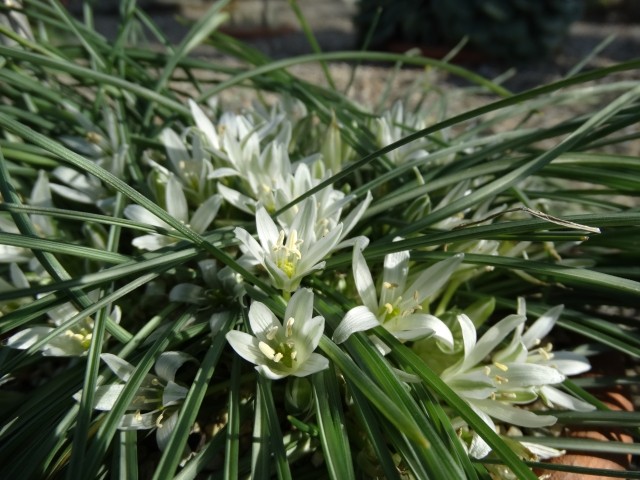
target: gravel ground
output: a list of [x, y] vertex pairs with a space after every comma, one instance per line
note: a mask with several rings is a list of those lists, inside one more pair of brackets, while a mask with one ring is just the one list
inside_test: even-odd
[[[637, 57], [640, 50], [640, 28], [638, 24], [583, 22], [575, 22], [563, 46], [550, 58], [512, 65], [503, 62], [487, 61], [463, 66], [489, 79], [505, 76], [504, 86], [515, 92], [521, 91], [560, 79], [610, 39], [607, 45], [590, 58], [584, 69], [608, 66]], [[412, 90], [417, 98], [420, 89], [430, 88], [435, 101], [445, 99], [448, 115], [453, 115], [485, 104], [492, 99], [486, 92], [473, 91], [459, 78], [442, 71], [406, 68], [394, 73], [389, 65], [360, 64], [347, 95], [360, 104], [372, 108], [388, 93], [387, 105]], [[227, 32], [244, 40], [272, 58], [285, 58], [308, 53], [312, 51], [289, 5], [287, 0], [235, 0], [232, 4], [230, 21], [224, 27]], [[356, 36], [351, 20], [355, 8], [351, 0], [325, 0], [321, 1], [300, 1], [299, 4], [323, 51], [354, 50]], [[176, 0], [155, 0], [156, 8], [147, 10], [151, 17], [169, 39], [177, 44], [185, 35], [191, 22], [201, 17], [211, 3], [206, 0], [182, 0], [175, 9]], [[326, 84], [323, 72], [317, 64], [303, 64], [289, 69], [296, 75], [315, 84]], [[96, 16], [96, 28], [108, 37], [113, 37], [117, 29], [118, 17], [106, 8]], [[331, 74], [340, 91], [345, 91], [351, 77], [353, 66], [345, 63], [332, 63], [330, 67]], [[221, 100], [229, 107], [249, 105], [253, 98], [252, 91], [234, 90], [221, 95]], [[539, 122], [543, 124], [579, 114], [574, 108], [558, 106], [546, 109]], [[210, 48], [197, 48], [194, 54], [214, 61], [234, 64], [235, 60], [220, 55]], [[639, 81], [637, 70], [611, 75], [600, 82], [624, 80]], [[625, 153], [640, 155], [640, 141], [625, 146]], [[149, 5], [151, 0], [142, 0], [142, 6]], [[175, 8], [168, 8], [166, 4], [173, 4]], [[166, 6], [158, 7], [160, 1]]]
[[[616, 38], [587, 64], [587, 68], [605, 66], [638, 57], [640, 50], [640, 24], [575, 22], [565, 42], [553, 57], [514, 65], [489, 61], [466, 66], [486, 77], [493, 78], [513, 68], [514, 73], [504, 85], [515, 91], [521, 91], [562, 77], [612, 35]], [[237, 0], [231, 3], [231, 17], [225, 28], [230, 33], [238, 36], [273, 58], [283, 58], [312, 52], [311, 48], [300, 29], [299, 24], [289, 5], [287, 0]], [[323, 51], [351, 50], [355, 48], [356, 36], [351, 20], [355, 9], [354, 0], [324, 0], [320, 1], [299, 1], [300, 6]], [[186, 34], [189, 21], [198, 19], [210, 5], [210, 0], [156, 0], [156, 8], [149, 10], [150, 15], [170, 40], [177, 42]], [[97, 29], [112, 37], [116, 30], [118, 18], [107, 11], [97, 16]], [[371, 68], [366, 76], [375, 84], [389, 72], [384, 68]], [[216, 56], [213, 52], [203, 49], [198, 53], [208, 56]], [[452, 82], [452, 78], [442, 77], [438, 81]], [[364, 89], [375, 94], [377, 90], [373, 87]], [[320, 76], [319, 69], [310, 69]]]

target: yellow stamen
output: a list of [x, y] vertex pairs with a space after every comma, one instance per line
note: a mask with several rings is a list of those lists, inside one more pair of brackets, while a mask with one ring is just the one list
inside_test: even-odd
[[494, 366], [495, 366], [499, 369], [505, 372], [508, 370], [508, 366], [504, 364], [498, 362], [494, 362]]
[[259, 348], [262, 353], [268, 358], [273, 360], [276, 355], [276, 351], [270, 346], [267, 343], [260, 341], [258, 345]]
[[292, 330], [294, 322], [294, 318], [292, 317], [291, 317], [287, 320], [286, 329], [286, 334], [285, 332], [286, 337], [288, 337], [292, 336]]
[[508, 379], [504, 377], [497, 375], [496, 376], [495, 374], [494, 379], [496, 382], [496, 383], [500, 384], [504, 383], [508, 383]]
[[269, 340], [273, 340], [276, 336], [278, 331], [278, 327], [276, 326], [272, 326], [266, 334], [266, 338]]

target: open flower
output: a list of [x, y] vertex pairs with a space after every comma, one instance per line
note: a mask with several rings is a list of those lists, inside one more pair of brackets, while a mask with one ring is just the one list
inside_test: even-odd
[[[524, 315], [509, 315], [488, 329], [477, 342], [476, 327], [466, 315], [462, 314], [457, 317], [461, 328], [464, 350], [463, 357], [451, 367], [442, 372], [441, 377], [455, 391], [466, 400], [476, 412], [489, 424], [493, 426], [493, 422], [487, 419], [487, 415], [514, 425], [529, 427], [539, 427], [551, 425], [557, 421], [555, 417], [548, 415], [537, 415], [529, 411], [518, 408], [514, 405], [529, 403], [538, 398], [534, 388], [544, 385], [561, 383], [566, 377], [559, 371], [552, 367], [527, 363], [526, 358], [522, 361], [507, 361], [501, 358], [505, 363], [496, 359], [494, 350], [517, 327], [527, 321]], [[492, 359], [489, 364], [484, 360], [488, 356]]]
[[[191, 202], [200, 203], [211, 197], [214, 192], [215, 183], [210, 180], [239, 174], [233, 169], [224, 167], [215, 168], [208, 152], [205, 147], [201, 132], [192, 128], [186, 130], [180, 135], [170, 129], [164, 129], [159, 137], [166, 150], [171, 169], [181, 183], [187, 196]], [[169, 171], [148, 156], [147, 162], [154, 169], [159, 184], [166, 182]]]
[[[58, 335], [55, 336], [40, 346], [38, 350], [45, 356], [61, 357], [76, 356], [81, 356], [85, 354], [91, 345], [94, 323], [93, 318], [87, 317], [78, 321]], [[72, 303], [67, 302], [50, 309], [46, 312], [54, 326], [44, 325], [35, 325], [24, 329], [10, 336], [6, 341], [6, 346], [17, 349], [25, 350], [42, 341], [56, 329], [70, 320], [80, 312]], [[16, 287], [21, 288], [28, 288], [29, 284], [21, 270], [13, 263], [11, 267], [13, 280]], [[119, 323], [122, 313], [119, 306], [115, 306], [110, 313], [110, 317], [115, 323]], [[94, 297], [93, 292], [89, 296]]]
[[[161, 450], [165, 448], [167, 444], [178, 417], [177, 413], [189, 390], [175, 382], [175, 376], [178, 369], [188, 361], [196, 361], [189, 355], [181, 352], [169, 351], [161, 354], [156, 361], [154, 368], [156, 375], [150, 374], [146, 375], [132, 402], [127, 409], [134, 412], [125, 414], [122, 418], [118, 427], [122, 430], [141, 430], [156, 429], [156, 441]], [[95, 409], [102, 411], [111, 410], [136, 368], [116, 355], [105, 353], [100, 357], [122, 382], [98, 387], [95, 394]], [[79, 400], [81, 393], [74, 394], [74, 399]]]
[[342, 231], [342, 224], [338, 224], [334, 229], [321, 238], [317, 238], [315, 231], [317, 210], [313, 199], [307, 199], [295, 218], [290, 229], [286, 231], [278, 227], [263, 207], [259, 208], [256, 214], [256, 225], [259, 239], [259, 243], [245, 230], [238, 227], [234, 231], [246, 255], [251, 256], [266, 269], [275, 287], [286, 292], [293, 292], [299, 287], [301, 280], [312, 272], [324, 268], [324, 259], [337, 245], [340, 240]]
[[[188, 225], [193, 231], [200, 234], [204, 233], [216, 216], [222, 202], [222, 197], [216, 194], [211, 196], [200, 205], [189, 219], [187, 200], [183, 191], [183, 187], [174, 175], [170, 175], [166, 185], [165, 198], [166, 209], [169, 214], [181, 222]], [[124, 215], [128, 218], [142, 223], [159, 227], [171, 231], [171, 227], [140, 205], [128, 205], [124, 211]], [[135, 238], [131, 243], [136, 247], [146, 250], [155, 250], [176, 243], [176, 238], [156, 233], [152, 233]]]
[[[592, 406], [558, 390], [553, 386], [565, 381], [565, 373], [572, 374], [588, 370], [589, 366], [585, 358], [574, 354], [561, 355], [555, 364], [548, 345], [529, 352], [528, 348], [539, 346], [541, 338], [548, 333], [563, 309], [559, 306], [549, 310], [533, 324], [526, 333], [522, 334], [526, 318], [523, 314], [509, 315], [488, 329], [478, 341], [473, 321], [463, 314], [457, 317], [462, 332], [463, 356], [455, 364], [442, 372], [441, 378], [468, 403], [475, 412], [489, 425], [495, 429], [494, 419], [513, 425], [531, 428], [550, 426], [556, 422], [556, 417], [549, 415], [539, 415], [518, 406], [533, 402], [539, 398], [549, 405], [585, 411], [592, 410]], [[481, 438], [475, 436], [470, 448], [470, 454], [478, 458], [487, 454], [490, 449]], [[513, 333], [512, 340], [501, 349], [497, 349], [503, 340]]]
[[[542, 365], [556, 369], [566, 376], [577, 375], [589, 371], [591, 366], [587, 358], [575, 352], [567, 351], [554, 351], [553, 346], [549, 341], [543, 345], [542, 341], [552, 329], [563, 310], [563, 305], [558, 305], [546, 311], [522, 334], [522, 326], [517, 329], [512, 344], [496, 354], [496, 358], [501, 361], [512, 361], [514, 356], [514, 349], [509, 347], [518, 339], [527, 350], [526, 357], [526, 363]], [[578, 411], [591, 411], [596, 408], [590, 404], [568, 394], [549, 384], [545, 384], [537, 388], [540, 399], [550, 408], [563, 408]], [[524, 298], [519, 298], [519, 313], [526, 314], [526, 306]], [[519, 354], [518, 360], [522, 361], [522, 353]]]
[[328, 367], [328, 359], [314, 352], [324, 331], [324, 318], [320, 316], [312, 317], [314, 295], [310, 289], [299, 289], [291, 298], [286, 308], [284, 326], [267, 306], [259, 302], [253, 302], [248, 313], [250, 326], [254, 335], [235, 330], [227, 333], [225, 337], [238, 354], [248, 361], [255, 364], [258, 371], [267, 378], [278, 379], [291, 375], [301, 377], [320, 371]]
[[[424, 120], [425, 115], [421, 114], [413, 114], [406, 110], [401, 102], [396, 102], [390, 110], [386, 111], [384, 115], [376, 119], [372, 126], [372, 130], [375, 134], [379, 147], [385, 147], [413, 133], [426, 127]], [[387, 154], [390, 159], [397, 165], [414, 160], [423, 159], [429, 155], [427, 148], [429, 144], [429, 140], [424, 137], [398, 148]]]
[[362, 253], [360, 244], [356, 244], [353, 253], [353, 271], [356, 287], [363, 304], [348, 311], [341, 323], [334, 332], [333, 339], [336, 343], [342, 343], [353, 333], [367, 330], [381, 325], [402, 341], [416, 340], [432, 335], [450, 348], [453, 348], [453, 338], [450, 329], [436, 316], [422, 312], [423, 303], [443, 286], [463, 259], [462, 253], [437, 263], [423, 271], [408, 286], [409, 264], [409, 251], [403, 251], [385, 255], [383, 277], [379, 296], [377, 294], [373, 278]]

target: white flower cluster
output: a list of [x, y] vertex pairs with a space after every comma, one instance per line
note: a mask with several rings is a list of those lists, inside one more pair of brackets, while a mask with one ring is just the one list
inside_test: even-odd
[[[339, 249], [352, 248], [352, 281], [343, 290], [353, 303], [331, 337], [336, 344], [347, 342], [352, 335], [365, 331], [384, 356], [390, 349], [375, 334], [377, 328], [383, 328], [424, 356], [424, 347], [440, 360], [440, 376], [488, 424], [496, 429], [495, 421], [526, 427], [545, 427], [555, 422], [555, 417], [535, 414], [523, 407], [539, 400], [548, 406], [582, 410], [594, 408], [556, 388], [568, 376], [586, 371], [590, 367], [585, 357], [569, 352], [552, 352], [550, 346], [540, 344], [561, 313], [561, 306], [548, 311], [525, 332], [525, 309], [494, 324], [478, 339], [475, 323], [465, 314], [447, 315], [446, 300], [434, 309], [435, 301], [448, 296], [447, 289], [461, 284], [484, 270], [464, 263], [466, 253], [519, 255], [528, 245], [503, 246], [497, 241], [475, 241], [451, 246], [449, 258], [429, 265], [413, 262], [409, 251], [399, 250], [385, 255], [382, 270], [369, 268], [364, 252], [370, 239], [352, 235], [373, 199], [369, 192], [357, 204], [348, 184], [341, 190], [330, 184], [311, 195], [307, 193], [333, 176], [344, 160], [325, 157], [348, 151], [336, 134], [335, 118], [318, 153], [304, 155], [293, 147], [293, 127], [286, 109], [257, 110], [241, 114], [223, 113], [215, 123], [193, 101], [189, 102], [194, 124], [180, 133], [166, 128], [158, 137], [166, 152], [145, 152], [145, 161], [151, 172], [147, 180], [149, 191], [168, 214], [199, 234], [206, 234], [218, 217], [247, 219], [240, 228], [234, 221], [236, 261], [279, 292], [285, 301], [284, 316], [277, 315], [264, 303], [255, 300], [248, 309], [247, 323], [225, 334], [227, 341], [239, 356], [256, 365], [256, 371], [268, 378], [303, 377], [328, 368], [329, 360], [315, 351], [325, 332], [325, 318], [314, 314], [314, 292], [308, 288], [308, 277], [324, 270], [327, 258]], [[157, 429], [159, 446], [164, 446], [176, 413], [188, 390], [174, 381], [177, 369], [191, 358], [178, 352], [165, 352], [156, 362], [157, 377], [149, 374], [121, 424], [121, 429]], [[54, 330], [79, 312], [68, 303], [49, 311], [54, 326], [31, 327], [9, 337], [7, 345], [24, 350], [37, 344], [45, 355], [82, 355], [91, 343], [92, 320], [83, 319], [57, 337], [49, 338]], [[61, 183], [49, 185], [47, 176], [41, 172], [29, 203], [42, 206], [52, 206], [51, 191], [73, 201], [90, 204], [106, 212], [113, 206], [108, 190], [94, 178], [61, 166], [51, 174]], [[198, 282], [175, 282], [168, 299], [205, 308], [218, 290], [232, 291], [235, 299], [247, 292], [249, 286], [230, 267], [220, 268], [213, 259], [199, 259]], [[127, 148], [113, 127], [106, 133], [87, 123], [89, 137], [63, 137], [65, 144], [80, 151], [116, 175], [122, 175]], [[133, 238], [132, 245], [140, 250], [155, 251], [172, 246], [179, 238], [170, 226], [139, 205], [127, 205], [123, 215], [153, 231]], [[398, 104], [389, 113], [372, 121], [371, 130], [382, 147], [424, 126], [420, 118], [406, 113]], [[135, 367], [113, 355], [103, 354], [102, 359], [122, 382], [98, 388], [96, 409], [110, 410]], [[389, 158], [395, 165], [427, 159], [429, 141], [422, 140], [397, 150]], [[44, 236], [54, 235], [57, 227], [50, 217], [36, 216], [32, 220]], [[479, 459], [488, 453], [488, 446], [472, 432], [468, 452]], [[5, 288], [28, 288], [29, 283], [15, 263], [10, 267], [15, 285]], [[33, 260], [21, 249], [0, 251], [14, 262]], [[444, 202], [466, 195], [468, 183], [452, 188]], [[437, 227], [450, 228], [460, 224], [461, 218], [442, 220]], [[0, 218], [0, 228], [11, 233], [16, 226]], [[478, 218], [491, 213], [484, 204], [473, 212]], [[115, 124], [112, 112], [104, 111], [107, 125]], [[111, 318], [118, 322], [122, 312], [115, 307]], [[462, 421], [456, 420], [461, 431], [468, 427]], [[298, 160], [292, 161], [289, 153], [295, 150]]]

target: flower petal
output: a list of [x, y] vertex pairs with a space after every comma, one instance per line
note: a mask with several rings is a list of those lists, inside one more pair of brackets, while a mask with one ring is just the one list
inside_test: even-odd
[[527, 330], [522, 336], [522, 341], [527, 348], [530, 349], [536, 346], [538, 342], [550, 332], [563, 310], [564, 306], [562, 305], [558, 305], [548, 310], [537, 319]]
[[589, 360], [583, 355], [567, 351], [559, 351], [557, 352], [553, 352], [552, 358], [546, 363], [556, 368], [565, 375], [570, 376], [577, 375], [589, 371], [591, 367]]
[[172, 381], [168, 381], [166, 386], [163, 390], [162, 399], [162, 403], [163, 407], [175, 405], [181, 403], [186, 397], [189, 391], [188, 389]]
[[305, 321], [299, 332], [300, 336], [299, 341], [304, 341], [310, 351], [313, 351], [317, 347], [324, 332], [325, 319], [321, 316], [317, 316]]
[[278, 380], [287, 377], [291, 372], [285, 372], [280, 370], [276, 371], [272, 369], [266, 365], [259, 365], [254, 368], [260, 373], [260, 374], [269, 379], [274, 380]]
[[386, 255], [384, 259], [383, 285], [380, 294], [379, 307], [388, 303], [393, 304], [396, 298], [403, 294], [409, 269], [408, 264], [410, 256], [409, 251], [402, 251]]
[[460, 367], [462, 367], [462, 363], [464, 363], [464, 361], [471, 353], [475, 347], [477, 338], [477, 332], [475, 327], [473, 323], [466, 314], [461, 314], [456, 317], [460, 326], [461, 330], [463, 344], [463, 348], [464, 358], [462, 359]]
[[529, 442], [518, 442], [529, 451], [529, 453], [535, 456], [535, 460], [541, 460], [558, 457], [565, 454], [567, 452], [564, 450], [560, 450], [547, 446]]
[[480, 459], [485, 457], [491, 452], [491, 448], [482, 437], [475, 432], [472, 432], [472, 439], [470, 444], [468, 447], [468, 451], [470, 456], [476, 459]]
[[172, 302], [181, 302], [198, 305], [203, 305], [207, 303], [207, 299], [205, 296], [205, 289], [198, 285], [187, 283], [182, 283], [174, 286], [169, 293], [169, 300]]
[[[554, 368], [536, 364], [528, 363], [511, 363], [506, 364], [507, 370], [505, 371], [493, 372], [508, 379], [508, 387], [533, 386], [556, 384], [563, 382], [566, 377], [560, 372]], [[498, 370], [495, 366], [491, 370]]]
[[123, 212], [124, 216], [131, 220], [144, 224], [151, 225], [168, 229], [170, 228], [168, 224], [161, 220], [153, 214], [146, 209], [139, 205], [132, 204], [125, 207]]
[[412, 296], [417, 291], [418, 302], [422, 302], [438, 291], [448, 280], [463, 260], [464, 255], [460, 253], [449, 258], [436, 263], [421, 273], [418, 277], [410, 286], [406, 288], [406, 292]]
[[192, 99], [189, 99], [188, 103], [193, 118], [199, 130], [203, 132], [209, 143], [214, 149], [219, 150], [220, 148], [220, 140], [213, 124], [206, 114], [202, 110]]
[[484, 372], [476, 371], [458, 375], [451, 378], [444, 377], [448, 385], [461, 396], [468, 399], [485, 399], [491, 396], [491, 394], [496, 392], [496, 388], [491, 379]]
[[132, 241], [132, 245], [142, 250], [154, 251], [174, 243], [174, 239], [170, 237], [162, 235], [154, 234], [149, 234], [134, 238]]
[[[108, 411], [112, 409], [125, 386], [125, 384], [114, 384], [110, 385], [98, 386], [94, 395], [94, 409], [101, 411]], [[80, 392], [73, 396], [76, 401], [80, 400]]]
[[306, 376], [320, 371], [325, 369], [329, 367], [329, 363], [328, 359], [321, 355], [316, 353], [312, 353], [300, 366], [300, 367], [293, 372], [292, 373], [293, 376], [300, 377]]
[[490, 416], [504, 422], [519, 426], [531, 428], [536, 428], [548, 426], [555, 424], [557, 420], [556, 417], [549, 415], [538, 415], [533, 412], [496, 401], [490, 400], [474, 400], [473, 404]]
[[[155, 426], [157, 427], [156, 434], [156, 442], [160, 450], [164, 451], [169, 442], [172, 433], [177, 423], [179, 415], [178, 416], [178, 411], [171, 411], [167, 414], [166, 411], [159, 414], [155, 420]], [[187, 450], [190, 447], [186, 446]]]
[[526, 317], [519, 315], [509, 315], [488, 329], [482, 337], [478, 341], [472, 351], [468, 355], [465, 351], [465, 358], [463, 364], [464, 369], [472, 367], [482, 360], [508, 335], [512, 332], [515, 327], [526, 321]]
[[24, 350], [29, 348], [33, 345], [47, 336], [53, 331], [53, 327], [43, 326], [35, 326], [20, 331], [14, 334], [6, 340], [6, 345], [12, 348]]
[[[298, 238], [303, 239], [308, 242], [313, 239], [315, 239], [315, 226], [317, 219], [317, 210], [315, 198], [307, 198], [302, 205], [296, 214], [288, 232], [289, 233], [294, 230], [298, 233]], [[305, 244], [303, 243], [301, 247], [303, 251], [305, 250], [309, 251], [313, 245]]]
[[270, 251], [279, 238], [279, 230], [274, 222], [269, 215], [264, 207], [259, 207], [256, 213], [256, 227], [260, 243], [265, 251]]
[[258, 346], [259, 341], [254, 337], [246, 333], [235, 330], [227, 332], [226, 338], [229, 343], [236, 352], [239, 355], [246, 360], [254, 364], [259, 365], [265, 363], [267, 359], [261, 351]]
[[586, 402], [567, 394], [556, 388], [551, 386], [543, 386], [538, 390], [540, 395], [540, 396], [547, 405], [552, 408], [556, 407], [560, 407], [571, 410], [586, 412], [595, 410], [596, 407]]
[[285, 313], [285, 322], [292, 317], [297, 321], [301, 323], [312, 317], [313, 311], [314, 294], [313, 294], [312, 290], [305, 288], [301, 288], [292, 295], [287, 305]]
[[240, 210], [250, 214], [254, 214], [256, 202], [249, 197], [235, 190], [225, 186], [221, 183], [218, 183], [217, 187], [219, 192], [222, 196], [226, 202], [234, 206]]
[[376, 316], [365, 306], [358, 306], [349, 310], [341, 322], [335, 330], [332, 338], [335, 343], [341, 343], [347, 340], [350, 335], [357, 332], [365, 331], [380, 325], [380, 324]]
[[173, 381], [177, 370], [185, 363], [190, 361], [196, 363], [197, 363], [194, 357], [185, 353], [176, 351], [168, 351], [162, 353], [155, 362], [154, 370], [159, 377], [166, 381]]
[[176, 177], [175, 175], [171, 175], [168, 180], [166, 186], [165, 196], [166, 210], [172, 217], [185, 224], [189, 221], [188, 214], [188, 207], [186, 197], [184, 193], [182, 185]]
[[275, 328], [282, 329], [282, 325], [280, 322], [270, 309], [264, 304], [255, 300], [251, 305], [248, 316], [250, 325], [254, 335], [256, 336], [258, 340], [265, 341], [267, 334]]
[[335, 228], [331, 230], [328, 234], [322, 237], [315, 242], [309, 247], [307, 244], [307, 250], [302, 252], [302, 257], [297, 268], [302, 271], [309, 271], [314, 269], [313, 266], [323, 262], [332, 250], [333, 251], [337, 244], [342, 230], [342, 224], [338, 224]]
[[374, 311], [378, 309], [378, 300], [374, 282], [372, 276], [361, 249], [361, 243], [354, 245], [352, 261], [352, 267], [356, 288], [363, 303], [369, 310]]
[[351, 211], [347, 217], [342, 222], [344, 226], [343, 229], [341, 238], [343, 238], [352, 230], [363, 215], [366, 210], [370, 204], [373, 198], [369, 190], [366, 195], [364, 200], [355, 208]]
[[116, 355], [108, 353], [102, 353], [100, 356], [101, 358], [118, 378], [125, 382], [129, 381], [129, 378], [135, 369], [135, 367], [127, 362]]
[[388, 330], [393, 332], [395, 337], [400, 340], [415, 341], [429, 336], [433, 336], [439, 340], [445, 343], [448, 349], [452, 351], [454, 344], [453, 336], [450, 330], [444, 322], [435, 316], [427, 314], [414, 314], [403, 317], [395, 317], [383, 324]]
[[160, 140], [165, 147], [166, 151], [173, 168], [173, 171], [179, 174], [183, 171], [182, 163], [189, 158], [188, 152], [181, 138], [176, 132], [168, 128], [164, 128], [159, 137]]
[[192, 230], [198, 233], [204, 233], [211, 223], [215, 218], [222, 203], [222, 197], [219, 195], [213, 195], [203, 202], [193, 214], [189, 222]]
[[244, 228], [237, 227], [233, 230], [236, 237], [241, 243], [245, 248], [243, 251], [252, 256], [256, 261], [260, 263], [264, 263], [265, 251], [261, 246]]

